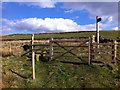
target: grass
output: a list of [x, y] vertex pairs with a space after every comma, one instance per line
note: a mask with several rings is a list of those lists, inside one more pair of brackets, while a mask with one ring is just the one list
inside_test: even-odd
[[[3, 79], [3, 85], [2, 83], [3, 88], [116, 88], [120, 87], [119, 78], [120, 78], [119, 69], [118, 71], [119, 66], [110, 63], [106, 63], [106, 65], [102, 67], [101, 66], [85, 65], [77, 65], [64, 63], [56, 62], [57, 61], [48, 62], [48, 56], [40, 57], [40, 61], [36, 61], [35, 63], [36, 73], [36, 78], [34, 81], [32, 78], [32, 65], [31, 58], [28, 58], [27, 55], [23, 57], [19, 57], [18, 55], [20, 54], [17, 54], [13, 56], [3, 57], [2, 60], [2, 67], [3, 73], [2, 71]], [[67, 59], [66, 57], [64, 58], [64, 57], [60, 59]], [[73, 60], [73, 58], [69, 58], [69, 60]], [[59, 49], [61, 48], [56, 48]], [[23, 51], [22, 53], [24, 53]], [[69, 55], [68, 53], [67, 55]]]
[[[26, 57], [19, 58], [17, 57], [11, 56], [8, 58], [3, 58], [3, 84], [4, 88], [43, 88], [117, 88], [119, 83], [118, 79], [117, 70], [118, 67], [114, 65], [111, 64], [111, 67], [106, 65], [107, 66], [102, 66], [104, 67], [89, 65], [91, 66], [85, 65], [79, 65], [67, 64], [54, 61], [50, 62], [36, 61], [36, 78], [34, 81], [32, 78], [32, 67], [30, 59]], [[112, 67], [113, 70], [111, 70]], [[109, 65], [109, 63], [107, 64]]]
[[[119, 71], [120, 65], [116, 65], [111, 63], [105, 63], [105, 66], [81, 65], [77, 65], [65, 63], [55, 62], [57, 61], [48, 62], [48, 55], [44, 56], [45, 57], [40, 57], [40, 61], [36, 61], [35, 63], [36, 73], [36, 78], [34, 81], [32, 78], [32, 63], [31, 58], [27, 57], [27, 55], [23, 57], [18, 57], [22, 54], [26, 52], [22, 50], [22, 47], [18, 47], [18, 46], [22, 46], [25, 44], [17, 44], [13, 43], [15, 44], [15, 49], [17, 46], [18, 51], [14, 54], [10, 54], [9, 56], [3, 57], [2, 58], [2, 87], [5, 88], [116, 88], [120, 87], [120, 81], [119, 83], [120, 73], [120, 69]], [[58, 37], [83, 37], [89, 36], [92, 34], [96, 35], [95, 34], [95, 32], [83, 32], [79, 33], [75, 33], [57, 34], [37, 34], [36, 33], [35, 38], [39, 38]], [[103, 35], [104, 38], [113, 39], [117, 39], [118, 35], [118, 31], [103, 31], [99, 33], [101, 34], [99, 35]], [[3, 38], [4, 39], [14, 39], [27, 38], [31, 38], [31, 35], [14, 35], [14, 36]], [[8, 49], [9, 47], [8, 43], [4, 42], [2, 47], [4, 50], [4, 51]], [[75, 60], [75, 58], [60, 57], [63, 59]], [[57, 49], [62, 50], [62, 49], [57, 47], [54, 49]], [[79, 50], [83, 50], [83, 48], [79, 48]], [[118, 54], [119, 52], [120, 50], [118, 50]], [[70, 55], [72, 54], [68, 54], [66, 55]], [[59, 55], [62, 54], [61, 52]], [[117, 48], [120, 49], [120, 47]], [[85, 47], [84, 50], [86, 50]], [[76, 60], [78, 60], [77, 57]], [[66, 48], [69, 49], [71, 48]], [[78, 54], [80, 53], [75, 53]]]
[[[43, 38], [47, 38], [54, 37], [52, 38], [59, 37], [88, 37], [92, 35], [92, 34], [95, 35], [96, 35], [96, 32], [79, 32], [75, 33], [63, 33], [59, 34], [61, 33], [53, 34], [35, 34], [35, 39]], [[120, 32], [120, 31], [100, 31], [100, 36], [103, 36], [104, 38], [111, 39], [117, 39], [118, 36], [119, 38], [120, 36], [119, 37]], [[24, 35], [15, 35], [7, 37], [1, 38], [4, 39], [31, 39], [31, 35], [26, 35], [28, 34]]]

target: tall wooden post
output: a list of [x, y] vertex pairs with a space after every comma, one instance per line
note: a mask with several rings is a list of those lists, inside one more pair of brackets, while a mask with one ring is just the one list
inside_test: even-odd
[[89, 56], [91, 56], [90, 52], [91, 54], [90, 50], [91, 46], [91, 38], [89, 37], [88, 50], [88, 63], [90, 66], [91, 62], [91, 57]]
[[95, 43], [95, 35], [92, 35], [91, 37], [92, 41], [90, 42]]
[[32, 65], [33, 75], [33, 79], [35, 79], [35, 51], [32, 51]]
[[114, 44], [112, 48], [113, 49], [115, 50], [111, 52], [113, 53], [112, 54], [115, 56], [112, 56], [112, 60], [116, 61], [114, 62], [117, 63], [116, 56], [117, 58], [117, 41], [115, 39], [113, 42]]
[[9, 51], [11, 52], [12, 51], [11, 48], [11, 42], [9, 40]]
[[53, 38], [50, 38], [49, 44], [50, 42], [50, 53], [49, 51], [50, 55], [49, 61], [52, 61], [53, 51], [53, 46], [51, 40], [52, 42]]
[[[95, 44], [95, 35], [92, 35], [91, 38], [91, 49], [94, 49], [95, 48], [93, 44], [94, 42]], [[94, 59], [94, 55], [91, 55], [91, 60]], [[95, 52], [92, 52], [95, 50], [91, 50], [91, 54]]]
[[34, 34], [32, 34], [32, 38], [31, 45], [32, 43], [32, 48], [33, 50], [34, 38]]
[[32, 46], [32, 67], [33, 75], [33, 79], [35, 79], [35, 51], [33, 51], [33, 49], [34, 45], [33, 47], [34, 41], [34, 34], [32, 34], [32, 38], [31, 42]]
[[[96, 34], [97, 38], [97, 44], [99, 44], [99, 21], [98, 23], [99, 16], [97, 16], [96, 19], [96, 32], [97, 36]], [[99, 45], [97, 45], [97, 48], [99, 48]]]

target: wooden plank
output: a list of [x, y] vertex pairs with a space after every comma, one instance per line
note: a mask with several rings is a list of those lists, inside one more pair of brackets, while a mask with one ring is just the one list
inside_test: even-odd
[[49, 46], [49, 44], [34, 44], [32, 45], [28, 45], [31, 46]]
[[92, 55], [101, 56], [110, 56], [108, 57], [113, 56], [115, 55], [111, 54], [98, 54], [92, 53]]
[[63, 60], [55, 60], [57, 61], [65, 63], [69, 63], [78, 64], [87, 64], [87, 62], [75, 61]]
[[86, 40], [82, 40], [84, 39], [80, 40], [65, 40], [53, 41], [51, 42], [82, 42], [86, 41], [87, 43], [88, 39]]
[[[88, 58], [88, 56], [80, 56], [81, 58]], [[77, 57], [75, 56], [61, 56], [63, 57]], [[61, 55], [51, 55], [54, 56], [59, 56]], [[79, 56], [78, 56], [78, 57], [79, 57]]]
[[98, 51], [96, 50], [103, 51], [113, 51], [115, 49], [109, 49], [97, 48], [93, 48], [90, 50], [93, 50]]
[[34, 51], [49, 51], [49, 48], [48, 50], [46, 49], [31, 49]]
[[21, 55], [21, 57], [27, 54], [33, 50], [30, 50], [25, 53]]
[[108, 60], [96, 59], [92, 59], [92, 61], [96, 61], [107, 62], [114, 62], [114, 60]]
[[114, 45], [114, 43], [94, 43], [91, 45]]
[[92, 63], [92, 65], [105, 65], [102, 63]]
[[[75, 52], [78, 53], [88, 53], [88, 51], [71, 51], [75, 53]], [[54, 50], [54, 54], [56, 52], [67, 52], [64, 50]]]
[[[62, 46], [65, 47], [79, 47], [77, 46]], [[88, 46], [78, 46], [80, 47], [84, 47], [88, 48]], [[53, 45], [53, 47], [61, 47], [59, 46]]]
[[49, 53], [49, 49], [48, 51], [42, 53], [38, 52], [34, 52], [37, 54], [44, 54]]

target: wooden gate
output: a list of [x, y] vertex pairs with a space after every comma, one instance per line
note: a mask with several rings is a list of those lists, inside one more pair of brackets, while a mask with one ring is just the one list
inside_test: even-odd
[[[120, 46], [117, 46], [120, 44], [116, 42], [118, 41], [114, 40], [113, 42], [107, 43], [102, 43], [96, 44], [98, 43], [92, 43], [91, 46], [91, 60], [92, 64], [97, 65], [104, 65], [104, 61], [105, 62], [117, 63], [119, 59], [119, 54], [120, 56], [119, 51]], [[98, 47], [99, 45], [99, 49]]]
[[[50, 61], [54, 60], [62, 62], [63, 62], [78, 63], [76, 64], [80, 63], [84, 63], [85, 64], [90, 63], [90, 44], [89, 46], [90, 42], [90, 38], [86, 38], [88, 39], [75, 40], [77, 39], [73, 40], [75, 39], [69, 40], [55, 40], [51, 39], [50, 42]], [[61, 59], [63, 57], [70, 57], [70, 60], [66, 60], [65, 58], [65, 60]], [[79, 59], [78, 60], [74, 60], [74, 59], [75, 58]], [[75, 57], [73, 58], [71, 57]]]

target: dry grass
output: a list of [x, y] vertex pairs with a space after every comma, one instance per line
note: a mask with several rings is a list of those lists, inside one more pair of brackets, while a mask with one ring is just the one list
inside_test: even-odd
[[10, 56], [14, 54], [12, 49], [10, 52], [10, 50], [6, 50], [2, 49], [1, 51], [0, 49], [0, 54], [1, 52], [2, 57]]
[[2, 56], [3, 57], [11, 56], [17, 54], [17, 53], [21, 53], [23, 50], [24, 49], [18, 48], [17, 49], [15, 48], [11, 50], [3, 48], [1, 50], [0, 48], [0, 53]]
[[11, 75], [8, 76], [4, 70], [2, 73], [2, 88], [10, 88], [10, 87], [15, 80], [15, 77]]

